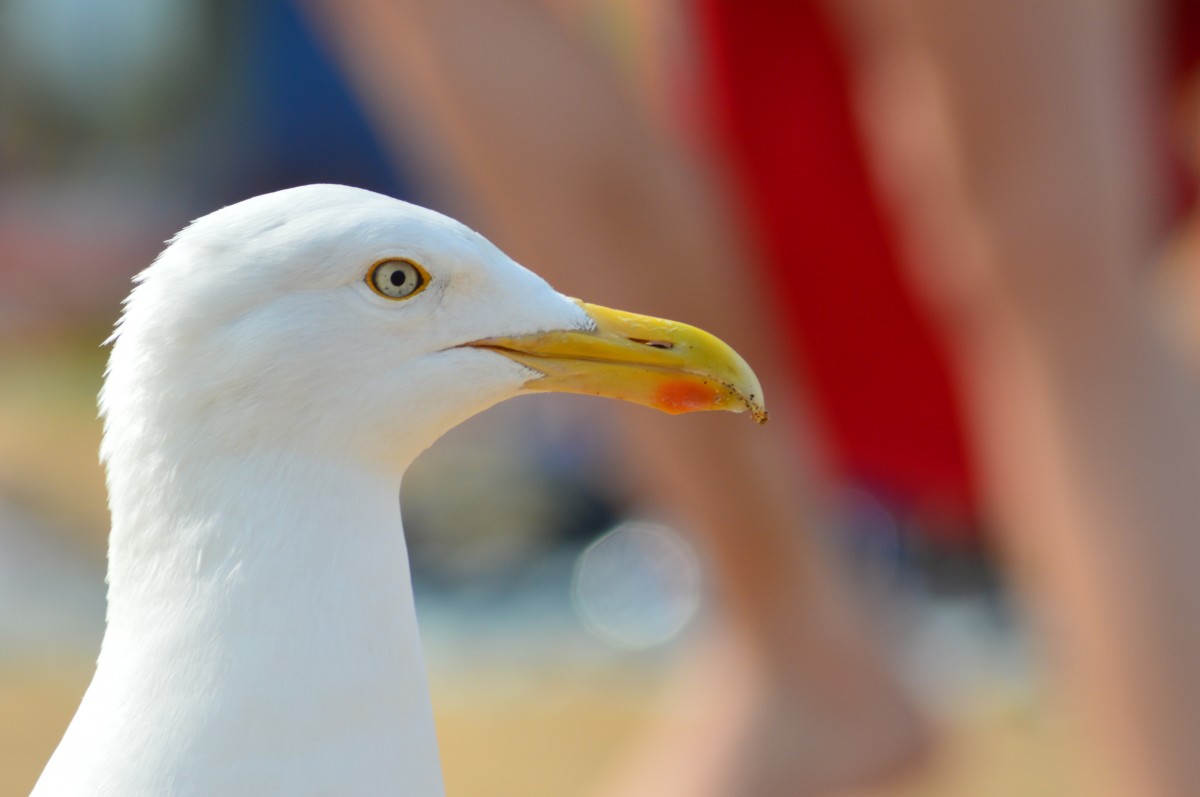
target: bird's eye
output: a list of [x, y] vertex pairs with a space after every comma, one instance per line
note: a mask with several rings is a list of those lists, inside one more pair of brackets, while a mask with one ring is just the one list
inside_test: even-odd
[[425, 288], [429, 280], [429, 276], [421, 266], [409, 260], [389, 259], [374, 264], [367, 276], [367, 283], [377, 293], [389, 299], [403, 299], [411, 297]]

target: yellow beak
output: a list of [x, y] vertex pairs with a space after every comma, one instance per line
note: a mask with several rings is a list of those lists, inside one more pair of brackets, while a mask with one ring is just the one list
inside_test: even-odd
[[596, 329], [552, 331], [523, 336], [486, 338], [466, 345], [494, 351], [541, 373], [525, 384], [526, 389], [539, 392], [567, 392], [615, 398], [638, 403], [673, 414], [704, 410], [750, 411], [752, 418], [760, 424], [767, 421], [761, 386], [750, 367], [731, 347], [707, 332], [688, 325], [579, 302], [580, 307], [594, 320]]

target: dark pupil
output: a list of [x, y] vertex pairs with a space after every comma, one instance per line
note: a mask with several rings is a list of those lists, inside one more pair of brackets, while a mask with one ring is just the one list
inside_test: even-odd
[[403, 270], [398, 269], [392, 272], [390, 276], [390, 281], [392, 285], [398, 287], [403, 285], [407, 278], [407, 273]]

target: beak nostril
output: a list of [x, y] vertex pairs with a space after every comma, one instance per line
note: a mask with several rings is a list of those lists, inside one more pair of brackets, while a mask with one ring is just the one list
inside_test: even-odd
[[648, 347], [667, 350], [673, 349], [675, 344], [669, 341], [629, 338], [632, 342], [648, 346]]

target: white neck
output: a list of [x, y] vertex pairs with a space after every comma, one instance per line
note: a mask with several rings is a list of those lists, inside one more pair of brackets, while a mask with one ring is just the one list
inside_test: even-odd
[[124, 462], [110, 462], [110, 490], [114, 526], [110, 545], [108, 626], [94, 678], [76, 716], [35, 791], [35, 795], [394, 794], [431, 797], [444, 793], [398, 505], [398, 478], [289, 453], [198, 461], [118, 451]]

